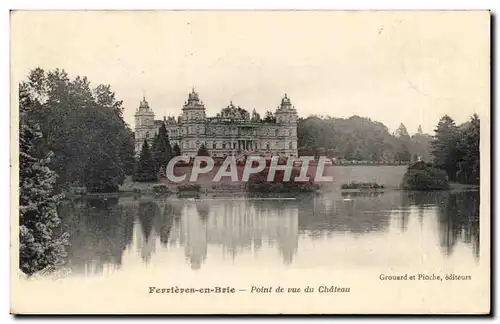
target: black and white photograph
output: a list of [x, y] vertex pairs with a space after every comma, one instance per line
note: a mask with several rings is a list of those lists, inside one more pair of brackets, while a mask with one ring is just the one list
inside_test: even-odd
[[450, 11], [216, 10], [112, 10], [68, 11], [14, 10], [10, 12], [11, 162], [11, 314], [186, 314], [489, 314], [490, 310], [490, 47], [491, 13], [487, 10]]

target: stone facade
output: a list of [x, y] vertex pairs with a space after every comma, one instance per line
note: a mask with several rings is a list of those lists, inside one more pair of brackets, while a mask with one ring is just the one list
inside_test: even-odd
[[176, 143], [180, 147], [182, 155], [192, 157], [196, 156], [200, 146], [204, 144], [212, 157], [223, 157], [231, 155], [256, 155], [267, 156], [276, 155], [297, 157], [297, 113], [286, 93], [273, 116], [267, 116], [263, 120], [254, 109], [252, 114], [238, 106], [234, 106], [232, 102], [215, 117], [207, 117], [205, 113], [205, 106], [193, 88], [182, 108], [182, 114], [178, 118], [170, 117], [159, 120], [154, 119], [155, 114], [144, 97], [135, 113], [135, 150], [138, 155], [145, 138], [151, 144], [150, 140], [157, 133], [160, 126], [165, 123], [172, 148]]

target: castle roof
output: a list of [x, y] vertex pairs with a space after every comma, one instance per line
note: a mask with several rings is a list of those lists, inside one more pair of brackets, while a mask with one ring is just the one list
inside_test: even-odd
[[149, 110], [149, 105], [144, 96], [143, 97], [143, 98], [139, 105], [139, 110]]
[[191, 92], [188, 95], [188, 100], [184, 103], [184, 107], [182, 108], [204, 108], [203, 101], [200, 100], [197, 91], [196, 93], [194, 87]]
[[281, 101], [281, 104], [278, 106], [277, 111], [278, 112], [285, 110], [295, 110], [295, 108], [296, 107], [292, 106], [290, 98], [288, 97], [286, 93], [285, 94]]
[[242, 119], [246, 120], [250, 119], [250, 115], [249, 112], [242, 108], [238, 106], [233, 105], [232, 100], [229, 105], [221, 110], [220, 117], [224, 118], [237, 119]]

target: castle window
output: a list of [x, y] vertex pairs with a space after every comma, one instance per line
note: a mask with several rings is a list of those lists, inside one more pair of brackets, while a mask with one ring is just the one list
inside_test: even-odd
[[291, 151], [292, 147], [292, 142], [290, 142], [289, 144], [289, 148]]
[[223, 143], [222, 146], [223, 149], [226, 149], [226, 143]]
[[278, 129], [276, 129], [275, 132], [275, 136], [278, 136]]
[[214, 141], [213, 145], [213, 149], [216, 149], [216, 143]]
[[266, 150], [270, 150], [270, 145], [268, 142], [266, 145]]

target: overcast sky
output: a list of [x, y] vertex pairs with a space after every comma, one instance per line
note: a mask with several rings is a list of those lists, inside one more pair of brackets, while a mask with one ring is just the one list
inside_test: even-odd
[[29, 71], [38, 66], [44, 69], [64, 68], [72, 77], [78, 75], [87, 76], [94, 86], [101, 83], [110, 84], [118, 99], [123, 100], [125, 108], [124, 118], [133, 128], [135, 111], [144, 93], [158, 119], [166, 115], [178, 115], [193, 85], [204, 102], [210, 117], [232, 102], [250, 111], [254, 108], [262, 114], [268, 109], [274, 110], [286, 92], [300, 115], [321, 114], [336, 117], [348, 117], [355, 114], [383, 122], [393, 132], [402, 121], [413, 134], [420, 123], [425, 132], [432, 132], [441, 115], [448, 114], [459, 123], [465, 121], [474, 111], [483, 116], [489, 112], [489, 12], [483, 12], [299, 12], [217, 12], [213, 11], [61, 12], [17, 12], [12, 15], [11, 56], [13, 84], [25, 78]]

